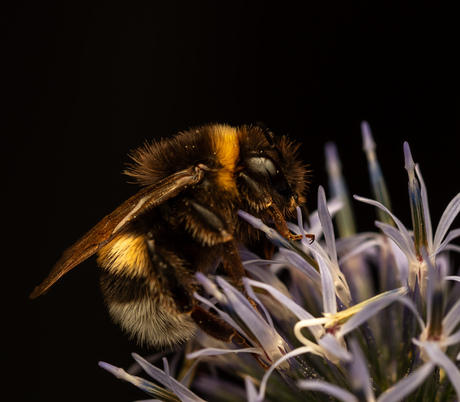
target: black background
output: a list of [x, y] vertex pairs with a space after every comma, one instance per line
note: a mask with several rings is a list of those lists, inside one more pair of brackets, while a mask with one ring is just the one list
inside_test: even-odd
[[[131, 363], [130, 351], [149, 354], [132, 343], [110, 322], [99, 293], [95, 260], [91, 258], [61, 280], [45, 297], [30, 301], [27, 295], [42, 281], [62, 251], [100, 219], [137, 190], [122, 175], [128, 151], [153, 138], [166, 137], [201, 123], [224, 122], [234, 125], [262, 121], [277, 134], [287, 134], [303, 143], [302, 154], [314, 171], [308, 208], [315, 209], [317, 185], [328, 185], [324, 169], [323, 145], [330, 140], [337, 142], [351, 193], [370, 196], [365, 160], [361, 150], [360, 121], [370, 122], [378, 147], [377, 151], [389, 186], [395, 213], [408, 225], [410, 220], [402, 147], [405, 140], [410, 142], [414, 158], [421, 166], [429, 193], [433, 220], [436, 224], [445, 206], [460, 189], [458, 146], [460, 105], [458, 64], [459, 8], [412, 1], [288, 2], [162, 2], [93, 2], [88, 5], [78, 2], [3, 2], [0, 10], [2, 85], [1, 149], [3, 233], [1, 353], [3, 394], [11, 390], [18, 400], [130, 400], [145, 396], [96, 366], [100, 359], [127, 368]], [[355, 205], [360, 230], [373, 229], [374, 214], [369, 206]]]

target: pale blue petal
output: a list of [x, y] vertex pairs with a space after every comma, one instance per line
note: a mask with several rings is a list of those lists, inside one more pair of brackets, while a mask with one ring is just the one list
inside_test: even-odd
[[[335, 264], [332, 260], [329, 254], [320, 242], [316, 241], [310, 244], [307, 240], [302, 239], [302, 244], [304, 248], [315, 255], [316, 259], [320, 257], [322, 258], [333, 276], [337, 291], [339, 296], [344, 304], [349, 305], [350, 298], [348, 285], [337, 263], [337, 255], [334, 256]], [[316, 264], [317, 266], [317, 261], [313, 260]], [[335, 241], [334, 243], [334, 251], [335, 249]]]
[[358, 398], [356, 397], [348, 391], [336, 385], [331, 384], [321, 380], [301, 380], [296, 383], [302, 390], [317, 391], [322, 392], [338, 399], [344, 402], [359, 402]]
[[407, 396], [422, 385], [425, 380], [431, 375], [435, 367], [433, 363], [426, 363], [416, 370], [412, 372], [401, 380], [397, 382], [394, 386], [387, 390], [377, 398], [377, 402], [391, 402], [403, 400]]
[[303, 250], [308, 250], [308, 253], [314, 253], [316, 256], [317, 254], [321, 255], [324, 260], [329, 261], [331, 260], [327, 251], [327, 250], [321, 245], [325, 243], [320, 243], [319, 241], [315, 241], [312, 243], [306, 240], [302, 239], [301, 243], [303, 247]]
[[[165, 402], [165, 400], [161, 401], [163, 400], [157, 399], [144, 399], [140, 400], [137, 400], [133, 402]], [[177, 400], [179, 400], [178, 398]]]
[[403, 145], [404, 155], [405, 164], [404, 167], [408, 172], [409, 176], [409, 180], [413, 178], [410, 176], [414, 176], [415, 164], [412, 157], [410, 147], [407, 141], [405, 141]]
[[378, 202], [367, 198], [355, 195], [354, 194], [354, 198], [358, 201], [372, 205], [381, 209], [390, 215], [391, 217], [395, 222], [397, 226], [404, 238], [408, 239], [409, 242], [411, 238], [411, 237], [409, 233], [406, 228], [398, 218], [385, 207], [385, 206]]
[[334, 143], [330, 142], [325, 145], [326, 167], [329, 178], [329, 188], [332, 196], [340, 199], [343, 203], [343, 207], [336, 217], [336, 226], [339, 233], [339, 237], [347, 237], [356, 233], [356, 226], [352, 207], [348, 196], [348, 192], [345, 180], [342, 174], [341, 168], [341, 164], [336, 146]]
[[318, 271], [314, 268], [304, 259], [296, 253], [294, 251], [282, 248], [278, 251], [286, 260], [288, 262], [295, 268], [304, 274], [309, 278], [319, 287], [321, 286], [321, 277]]
[[[238, 214], [255, 228], [264, 232], [269, 240], [276, 246], [280, 248], [284, 247], [285, 248], [293, 250], [303, 256], [307, 260], [311, 259], [299, 245], [295, 242], [290, 241], [286, 239], [282, 236], [274, 229], [269, 227], [262, 222], [261, 219], [253, 217], [253, 216], [239, 209]], [[304, 237], [302, 240], [302, 242], [306, 241], [308, 243]]]
[[424, 352], [429, 356], [430, 361], [443, 369], [447, 375], [457, 394], [457, 397], [460, 397], [460, 371], [456, 364], [450, 360], [448, 356], [441, 350], [439, 344], [436, 342], [420, 342], [414, 339], [414, 341], [418, 346], [423, 348]]
[[207, 276], [200, 272], [196, 272], [196, 277], [198, 281], [205, 291], [208, 294], [216, 298], [217, 301], [223, 304], [227, 304], [227, 300], [225, 296], [218, 288], [215, 283], [212, 282]]
[[460, 193], [454, 197], [448, 205], [443, 214], [437, 227], [434, 239], [433, 245], [434, 251], [440, 246], [441, 242], [446, 234], [453, 221], [460, 212]]
[[351, 353], [353, 357], [350, 363], [350, 368], [347, 376], [351, 384], [351, 389], [361, 391], [368, 402], [375, 400], [373, 391], [372, 386], [370, 380], [370, 375], [368, 369], [368, 364], [366, 359], [356, 339], [351, 339], [349, 344]]
[[[311, 225], [309, 229], [311, 233], [315, 234], [316, 238], [320, 238], [323, 233], [323, 229], [319, 217], [318, 210], [309, 215], [310, 226]], [[327, 206], [330, 216], [333, 216], [339, 211], [343, 208], [343, 203], [336, 197], [327, 201]]]
[[322, 186], [319, 186], [318, 193], [318, 211], [320, 220], [324, 233], [324, 237], [329, 252], [329, 256], [334, 265], [337, 265], [337, 253], [335, 243], [335, 238], [333, 226], [331, 217], [327, 207], [326, 199], [324, 190]]
[[442, 346], [444, 347], [448, 347], [460, 343], [460, 330], [455, 333], [449, 336], [442, 341]]
[[132, 356], [137, 362], [144, 370], [148, 374], [154, 379], [166, 386], [170, 389], [179, 397], [181, 401], [186, 402], [204, 402], [204, 400], [200, 398], [189, 389], [175, 379], [169, 375], [169, 367], [166, 358], [163, 358], [165, 372], [156, 367], [151, 364], [137, 354], [133, 353]]
[[441, 285], [439, 274], [429, 259], [426, 252], [425, 248], [422, 248], [422, 257], [426, 264], [428, 274], [428, 278], [431, 279], [427, 281], [426, 292], [426, 307], [427, 327], [430, 328], [433, 317], [433, 304], [438, 302], [435, 302], [435, 294], [440, 291]]
[[253, 354], [260, 354], [263, 352], [259, 349], [255, 348], [231, 349], [227, 349], [213, 348], [209, 347], [207, 348], [201, 349], [191, 353], [187, 354], [187, 359], [196, 359], [201, 357], [210, 356], [214, 356], [228, 354], [250, 353]]
[[376, 221], [375, 223], [378, 228], [388, 237], [401, 249], [408, 259], [413, 261], [416, 260], [414, 245], [410, 238], [405, 237], [404, 235], [393, 226], [388, 224]]
[[207, 299], [196, 293], [194, 293], [194, 298], [201, 302], [203, 304], [216, 311], [219, 316], [226, 322], [233, 327], [233, 328], [247, 339], [250, 339], [247, 335], [245, 331], [233, 320], [229, 314], [223, 311], [218, 308], [208, 299]]
[[[304, 228], [302, 213], [302, 211], [300, 207], [296, 207], [297, 221], [299, 230], [301, 227], [302, 228]], [[299, 231], [299, 234], [304, 235], [303, 231], [301, 232]]]
[[432, 257], [438, 254], [444, 250], [449, 244], [452, 240], [460, 236], [460, 229], [454, 229], [449, 232], [443, 242], [439, 245], [437, 247], [430, 256], [431, 257]]
[[375, 247], [380, 247], [382, 246], [382, 242], [378, 240], [374, 239], [370, 239], [372, 240], [365, 241], [353, 248], [346, 254], [341, 257], [339, 261], [339, 266], [349, 259], [356, 256], [364, 253], [368, 250]]
[[288, 348], [284, 341], [275, 330], [266, 323], [258, 312], [254, 308], [245, 297], [226, 281], [219, 277], [216, 278], [218, 283], [222, 288], [234, 309], [238, 314], [238, 315], [258, 340], [272, 362], [278, 359], [281, 355], [281, 350], [287, 350]]
[[445, 248], [446, 251], [453, 251], [459, 253], [460, 253], [460, 246], [455, 245], [451, 244], [448, 244]]
[[248, 283], [247, 281], [243, 281], [244, 287], [246, 291], [248, 296], [255, 302], [262, 311], [269, 326], [275, 331], [272, 318], [271, 317], [267, 309], [257, 296], [252, 288]]
[[[341, 271], [337, 263], [333, 263], [325, 251], [318, 242], [314, 242], [314, 243], [306, 245], [315, 255], [316, 263], [319, 264], [319, 260], [321, 260], [323, 270], [329, 277], [323, 278], [323, 274], [319, 265], [317, 266], [320, 270], [323, 292], [323, 303], [325, 295], [323, 291], [330, 292], [334, 288], [334, 291], [345, 306], [349, 306], [351, 302], [350, 290], [348, 284], [344, 275]], [[328, 302], [332, 302], [332, 296], [328, 293], [326, 295]], [[322, 308], [327, 308], [324, 304]], [[329, 308], [333, 305], [329, 304]], [[333, 288], [331, 286], [332, 281]]]
[[[389, 193], [376, 155], [376, 146], [369, 126], [366, 122], [362, 122], [361, 127], [363, 142], [363, 149], [365, 152], [368, 164], [368, 168], [370, 179], [373, 197], [384, 205], [390, 210], [392, 209]], [[390, 218], [381, 210], [377, 210], [377, 214], [381, 222], [392, 223]]]
[[[102, 361], [98, 362], [99, 367], [100, 367], [114, 375], [116, 378], [121, 379], [141, 388], [147, 392], [146, 389], [150, 389], [150, 385], [151, 383], [146, 380], [128, 373], [123, 369]], [[139, 384], [142, 380], [147, 383], [143, 389]]]
[[305, 222], [303, 224], [304, 228], [309, 230], [310, 232], [315, 234], [318, 238], [322, 236], [322, 229], [317, 210], [316, 210], [311, 213], [310, 213], [308, 218], [310, 227], [309, 225], [308, 228]]
[[427, 190], [420, 170], [418, 165], [416, 163], [415, 168], [420, 184], [421, 192], [421, 196], [425, 221], [425, 227], [428, 244], [428, 250], [432, 250], [433, 244], [433, 233], [429, 207], [428, 201]]
[[318, 344], [323, 350], [327, 351], [325, 354], [326, 357], [331, 354], [336, 357], [343, 362], [347, 362], [351, 361], [352, 357], [351, 353], [340, 344], [336, 336], [335, 336], [330, 333], [328, 333], [324, 336], [318, 340]]
[[[263, 289], [267, 291], [276, 299], [282, 304], [295, 314], [299, 320], [303, 320], [314, 319], [315, 317], [309, 313], [296, 303], [285, 295], [274, 288], [266, 284], [261, 282], [255, 281], [249, 278], [243, 278], [243, 281], [249, 285]], [[309, 328], [317, 340], [318, 339], [325, 334], [324, 329], [322, 325], [310, 326]]]
[[447, 253], [443, 253], [442, 255], [438, 256], [435, 261], [435, 265], [437, 270], [438, 270], [441, 279], [444, 280], [447, 275], [447, 273], [451, 271], [451, 268], [452, 262]]
[[355, 314], [341, 326], [340, 331], [339, 329], [340, 336], [344, 336], [365, 322], [370, 318], [377, 314], [381, 310], [385, 308], [389, 305], [401, 298], [407, 293], [407, 288], [400, 288], [385, 292], [375, 297], [375, 300], [368, 302], [363, 302], [364, 306]]
[[346, 238], [336, 239], [336, 246], [338, 255], [342, 255], [347, 252], [355, 248], [360, 246], [364, 242], [372, 240], [377, 240], [375, 241], [381, 240], [381, 235], [377, 233], [373, 232], [363, 232], [361, 233], [357, 233], [352, 236]]
[[[113, 374], [118, 378], [129, 382], [148, 394], [152, 396], [159, 397], [166, 401], [182, 401], [193, 402], [191, 401], [200, 402], [205, 402], [189, 390], [188, 391], [189, 396], [185, 396], [183, 400], [179, 395], [176, 395], [155, 384], [140, 377], [134, 376], [125, 372], [124, 370], [104, 362], [99, 362], [99, 366]], [[165, 385], [166, 382], [165, 373], [159, 369], [156, 369], [163, 375], [159, 375], [159, 382]], [[184, 389], [187, 389], [183, 386]]]
[[409, 308], [416, 318], [419, 324], [420, 328], [422, 332], [425, 330], [426, 326], [414, 302], [410, 299], [406, 297], [401, 298], [397, 301], [403, 304], [407, 307]]
[[322, 286], [323, 308], [323, 313], [333, 315], [337, 313], [337, 306], [335, 288], [333, 278], [328, 266], [322, 257], [318, 254], [315, 256], [319, 266], [321, 277]]
[[259, 394], [257, 399], [261, 401], [264, 400], [266, 388], [269, 378], [274, 371], [285, 362], [290, 359], [299, 355], [308, 353], [313, 351], [309, 346], [305, 346], [293, 350], [283, 356], [278, 360], [274, 363], [272, 365], [267, 371], [264, 375], [260, 383]]
[[400, 284], [407, 284], [409, 275], [409, 262], [408, 258], [404, 253], [399, 246], [397, 246], [395, 242], [388, 237], [388, 243], [394, 258], [396, 267], [399, 273]]
[[[162, 351], [150, 354], [145, 357], [144, 358], [152, 364], [156, 362], [161, 361], [161, 359], [170, 353], [167, 349]], [[142, 367], [137, 364], [137, 362], [133, 362], [126, 370], [128, 374], [134, 375], [138, 375], [138, 374], [143, 372], [143, 371]]]
[[443, 278], [446, 280], [453, 280], [459, 282], [460, 282], [460, 276], [447, 276]]
[[245, 381], [246, 391], [246, 396], [247, 402], [259, 402], [263, 399], [260, 399], [257, 390], [250, 377], [249, 376], [245, 376], [244, 381]]
[[361, 124], [361, 129], [363, 144], [363, 149], [366, 153], [375, 152], [376, 146], [376, 145], [373, 138], [369, 123], [366, 121], [362, 121]]
[[281, 236], [277, 231], [270, 227], [264, 224], [261, 219], [255, 217], [242, 210], [238, 210], [238, 215], [244, 219], [249, 223], [256, 229], [263, 231], [266, 235], [269, 240], [278, 247], [292, 248], [293, 246], [290, 241]]
[[[307, 223], [298, 222], [298, 225], [290, 222], [287, 222], [288, 227], [296, 234], [301, 234], [301, 230], [298, 228], [303, 227], [303, 232], [315, 234], [316, 240], [322, 237], [323, 231], [317, 210], [316, 210], [309, 214], [308, 219], [310, 227], [305, 224]], [[327, 201], [327, 207], [331, 216], [334, 216], [343, 207], [343, 203], [337, 198], [333, 198]], [[298, 206], [297, 211], [302, 211]], [[298, 214], [298, 220], [299, 218], [299, 212]]]
[[282, 267], [286, 267], [287, 263], [283, 260], [278, 259], [276, 260], [243, 261], [243, 265], [248, 273], [249, 272], [251, 277], [258, 280], [262, 280], [266, 283], [282, 292], [286, 294], [290, 293], [286, 286], [279, 278], [276, 274], [277, 270], [277, 266]]
[[445, 335], [449, 335], [456, 327], [459, 322], [460, 322], [460, 298], [450, 309], [443, 319], [442, 323], [443, 327], [443, 331]]

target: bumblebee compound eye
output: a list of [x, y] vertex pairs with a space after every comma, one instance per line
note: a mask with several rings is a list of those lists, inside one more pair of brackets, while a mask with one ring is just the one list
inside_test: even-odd
[[289, 184], [281, 168], [277, 162], [270, 158], [266, 156], [262, 157], [254, 157], [249, 159], [248, 166], [248, 170], [257, 175], [261, 175], [268, 178], [278, 192], [283, 195], [289, 195], [291, 191]]

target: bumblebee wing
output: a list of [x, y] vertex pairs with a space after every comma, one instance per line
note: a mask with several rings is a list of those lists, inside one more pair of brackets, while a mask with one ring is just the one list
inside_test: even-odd
[[145, 188], [122, 204], [110, 214], [104, 218], [92, 229], [71, 247], [65, 251], [62, 257], [55, 265], [43, 283], [35, 288], [29, 298], [34, 298], [43, 294], [61, 277], [73, 268], [97, 252], [99, 249], [112, 240], [116, 233], [130, 221], [145, 211], [164, 202], [169, 199], [176, 196], [186, 187], [200, 182], [203, 176], [203, 171], [195, 167], [191, 167], [174, 174], [154, 185]]

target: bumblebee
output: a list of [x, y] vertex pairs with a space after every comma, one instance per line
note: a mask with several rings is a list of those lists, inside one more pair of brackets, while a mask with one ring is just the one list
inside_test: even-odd
[[257, 240], [260, 233], [237, 215], [237, 210], [243, 210], [275, 226], [284, 237], [291, 240], [297, 238], [288, 231], [285, 219], [292, 216], [297, 206], [305, 202], [306, 180], [307, 169], [298, 158], [298, 146], [285, 137], [276, 137], [269, 131], [256, 126], [233, 127], [215, 124], [204, 126], [178, 134], [171, 138], [145, 145], [132, 153], [133, 162], [125, 172], [144, 188], [108, 215], [63, 254], [42, 284], [34, 289], [31, 299], [43, 294], [61, 277], [96, 252], [98, 265], [102, 268], [100, 282], [103, 296], [112, 319], [140, 343], [155, 347], [169, 346], [186, 341], [193, 336], [198, 326], [211, 336], [230, 342], [235, 331], [211, 313], [197, 305], [192, 294], [199, 289], [195, 278], [195, 272], [209, 273], [220, 264], [236, 286], [240, 286], [245, 272], [238, 253], [238, 245]]

